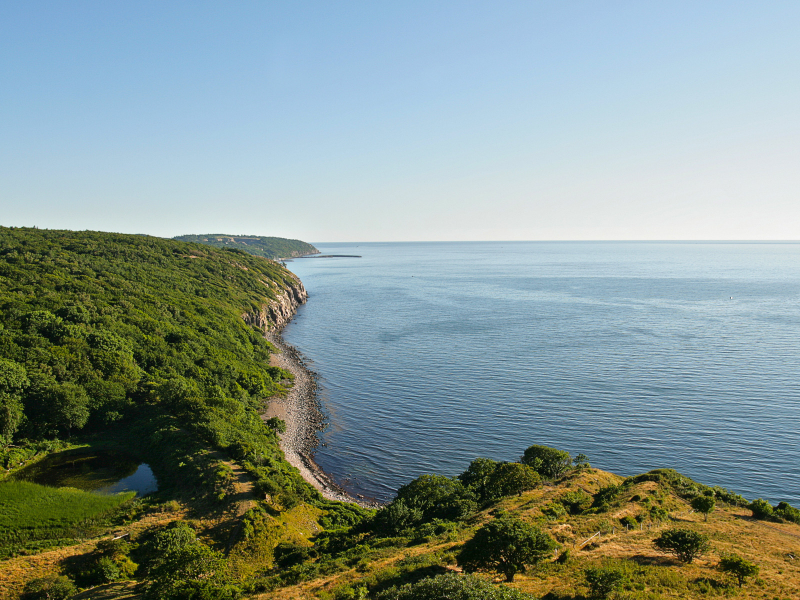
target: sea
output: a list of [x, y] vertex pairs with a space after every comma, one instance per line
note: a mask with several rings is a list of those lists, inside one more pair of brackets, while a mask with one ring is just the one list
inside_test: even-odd
[[302, 352], [319, 378], [319, 399], [328, 422], [320, 437], [314, 460], [348, 491], [387, 502], [401, 485], [427, 472], [456, 476], [476, 457], [516, 461], [530, 444], [540, 444], [587, 455], [593, 466], [627, 476], [670, 467], [704, 484], [723, 486], [747, 497], [800, 503], [800, 243], [678, 242], [448, 242], [444, 243], [356, 243], [316, 244], [322, 254], [351, 256], [295, 259], [286, 265], [301, 278], [311, 297], [284, 331], [284, 339]]

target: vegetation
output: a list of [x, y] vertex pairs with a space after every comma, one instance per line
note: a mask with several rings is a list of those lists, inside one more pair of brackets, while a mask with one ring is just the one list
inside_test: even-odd
[[556, 479], [564, 475], [572, 467], [572, 459], [569, 452], [541, 445], [533, 445], [526, 449], [520, 461], [522, 463], [531, 467], [541, 476], [550, 479]]
[[699, 557], [710, 549], [710, 545], [708, 536], [686, 528], [674, 528], [663, 532], [659, 537], [654, 540], [655, 547], [664, 552], [675, 554], [679, 560], [690, 564], [695, 558]]
[[375, 595], [375, 600], [534, 600], [533, 596], [502, 585], [495, 585], [472, 575], [460, 575], [453, 573], [449, 573], [425, 579], [415, 584], [407, 584], [401, 587], [395, 587]]
[[739, 587], [741, 588], [748, 577], [757, 577], [760, 569], [756, 564], [737, 555], [728, 555], [721, 558], [719, 566], [720, 570], [733, 576], [737, 581]]
[[[480, 598], [564, 600], [587, 597], [623, 597], [638, 600], [662, 597], [702, 598], [736, 593], [742, 598], [792, 598], [800, 582], [797, 565], [800, 512], [786, 503], [750, 502], [728, 490], [702, 485], [669, 468], [625, 478], [590, 467], [587, 457], [544, 446], [532, 445], [518, 463], [476, 457], [457, 478], [427, 474], [401, 487], [392, 503], [377, 511], [324, 500], [284, 460], [276, 440], [285, 425], [280, 419], [261, 420], [261, 411], [271, 396], [283, 394], [288, 373], [267, 365], [272, 348], [252, 323], [264, 324], [270, 302], [297, 281], [281, 265], [235, 250], [139, 236], [0, 228], [0, 462], [5, 474], [0, 484], [0, 597], [31, 598], [79, 597], [313, 599], [319, 600]], [[62, 457], [92, 455], [103, 452], [124, 454], [150, 465], [158, 478], [159, 492], [142, 499], [39, 486], [20, 479]], [[704, 498], [713, 500], [714, 518], [707, 521], [689, 511]], [[666, 550], [685, 562], [679, 566], [658, 553]], [[489, 582], [499, 572], [509, 581], [506, 585]], [[749, 518], [748, 507], [756, 513], [770, 525]], [[452, 572], [457, 563], [471, 574]]]
[[691, 500], [690, 504], [693, 509], [704, 514], [704, 520], [708, 521], [708, 514], [712, 512], [716, 506], [716, 502], [713, 496], [700, 495]]
[[26, 482], [7, 481], [0, 483], [0, 558], [4, 558], [20, 548], [39, 549], [54, 545], [63, 540], [72, 540], [100, 527], [120, 506], [133, 498], [133, 492], [115, 495], [99, 495], [68, 488], [53, 488]]
[[253, 236], [234, 236], [226, 234], [207, 234], [205, 235], [185, 235], [172, 238], [175, 240], [212, 246], [217, 248], [238, 249], [253, 255], [270, 259], [287, 258], [310, 254], [314, 254], [319, 252], [315, 247], [302, 241], [275, 237]]
[[551, 554], [558, 546], [550, 535], [533, 525], [511, 516], [503, 515], [485, 525], [476, 532], [473, 538], [466, 543], [457, 558], [459, 564], [468, 572], [483, 570], [499, 571], [504, 574], [508, 582], [512, 582], [516, 573], [523, 571], [529, 566], [534, 566]]

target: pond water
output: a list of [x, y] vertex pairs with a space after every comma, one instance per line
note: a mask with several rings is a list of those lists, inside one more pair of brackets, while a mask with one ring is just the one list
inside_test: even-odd
[[158, 490], [157, 481], [149, 465], [142, 463], [128, 455], [111, 451], [67, 451], [54, 454], [34, 464], [24, 468], [15, 475], [15, 479], [56, 487], [69, 487], [106, 494], [111, 494], [126, 491], [135, 491], [139, 497]]

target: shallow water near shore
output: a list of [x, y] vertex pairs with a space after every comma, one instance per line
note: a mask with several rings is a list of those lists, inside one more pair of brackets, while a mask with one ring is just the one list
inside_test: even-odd
[[315, 244], [323, 254], [353, 254], [362, 258], [334, 258], [290, 262], [288, 267], [301, 278], [311, 297], [282, 335], [308, 358], [319, 377], [320, 399], [330, 421], [315, 455], [316, 462], [350, 492], [388, 500], [399, 486], [423, 473], [458, 474], [476, 455], [515, 461], [529, 444], [539, 443], [587, 454], [594, 466], [626, 475], [669, 466], [706, 484], [727, 487], [748, 497], [800, 504], [800, 243], [495, 243]]

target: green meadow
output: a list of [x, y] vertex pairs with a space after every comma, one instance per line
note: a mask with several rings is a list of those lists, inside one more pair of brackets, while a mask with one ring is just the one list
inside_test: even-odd
[[0, 482], [0, 557], [4, 558], [20, 551], [48, 547], [65, 539], [74, 538], [103, 523], [123, 504], [134, 498], [135, 491], [114, 495], [101, 495], [70, 488], [55, 488], [22, 481]]

